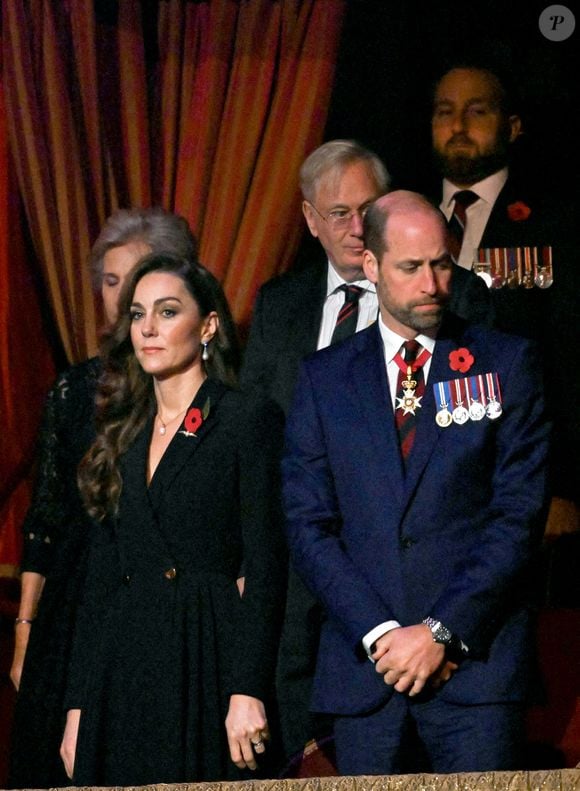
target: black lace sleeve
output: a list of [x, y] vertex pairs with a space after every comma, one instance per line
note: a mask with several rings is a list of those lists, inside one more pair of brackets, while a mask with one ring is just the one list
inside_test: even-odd
[[38, 439], [37, 472], [31, 503], [23, 527], [24, 539], [21, 571], [32, 571], [46, 576], [56, 563], [55, 548], [77, 537], [75, 534], [82, 530], [86, 521], [76, 482], [76, 472], [78, 464], [94, 439], [94, 400], [99, 370], [98, 360], [94, 358], [69, 369], [58, 377], [47, 398]]

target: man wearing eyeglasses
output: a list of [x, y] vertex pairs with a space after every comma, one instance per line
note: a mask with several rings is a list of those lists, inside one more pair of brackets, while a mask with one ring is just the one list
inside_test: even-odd
[[388, 190], [390, 180], [384, 165], [375, 154], [354, 141], [334, 140], [324, 144], [311, 153], [302, 165], [300, 179], [303, 196], [303, 212], [311, 234], [319, 240], [326, 254], [326, 260], [272, 279], [260, 289], [254, 309], [254, 316], [244, 360], [241, 384], [257, 386], [276, 400], [287, 413], [290, 404], [300, 361], [307, 354], [330, 345], [341, 309], [350, 296], [343, 288], [348, 285], [358, 287], [353, 308], [336, 337], [366, 327], [376, 319], [378, 307], [375, 288], [364, 276], [362, 270], [362, 216], [367, 205]]

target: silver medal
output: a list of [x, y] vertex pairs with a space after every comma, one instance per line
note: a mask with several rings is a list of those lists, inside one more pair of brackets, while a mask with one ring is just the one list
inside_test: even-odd
[[486, 407], [486, 413], [488, 418], [492, 420], [499, 418], [502, 413], [502, 407], [500, 403], [495, 400], [495, 398], [492, 398]]
[[459, 425], [462, 425], [469, 420], [469, 412], [466, 408], [461, 405], [459, 405], [454, 408], [452, 415], [452, 418], [455, 423]]
[[478, 421], [484, 418], [486, 414], [486, 410], [484, 406], [478, 401], [471, 401], [469, 408], [469, 415], [472, 420]]

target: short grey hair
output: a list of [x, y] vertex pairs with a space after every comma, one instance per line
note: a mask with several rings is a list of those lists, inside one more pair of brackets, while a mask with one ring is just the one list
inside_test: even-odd
[[105, 254], [111, 249], [133, 243], [141, 243], [147, 245], [152, 253], [170, 253], [179, 257], [197, 261], [198, 245], [187, 221], [184, 217], [167, 211], [160, 207], [150, 208], [126, 208], [115, 211], [105, 222], [91, 250], [89, 261], [95, 287], [101, 289]]
[[390, 185], [390, 177], [386, 168], [381, 160], [375, 153], [353, 140], [337, 139], [325, 143], [312, 152], [303, 163], [300, 170], [300, 185], [303, 196], [308, 202], [313, 202], [320, 182], [328, 172], [340, 173], [348, 166], [356, 162], [363, 162], [367, 165], [369, 170], [376, 182], [379, 194], [387, 192]]

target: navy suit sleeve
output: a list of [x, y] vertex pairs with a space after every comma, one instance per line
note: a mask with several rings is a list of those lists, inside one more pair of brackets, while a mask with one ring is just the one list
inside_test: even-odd
[[341, 537], [341, 519], [331, 466], [328, 458], [324, 430], [313, 387], [309, 377], [307, 365], [303, 365], [287, 424], [285, 450], [282, 465], [284, 501], [289, 546], [296, 570], [324, 606], [330, 618], [335, 621], [351, 643], [354, 651], [359, 652], [362, 638], [377, 625], [394, 617], [385, 603], [350, 558], [348, 549]]

